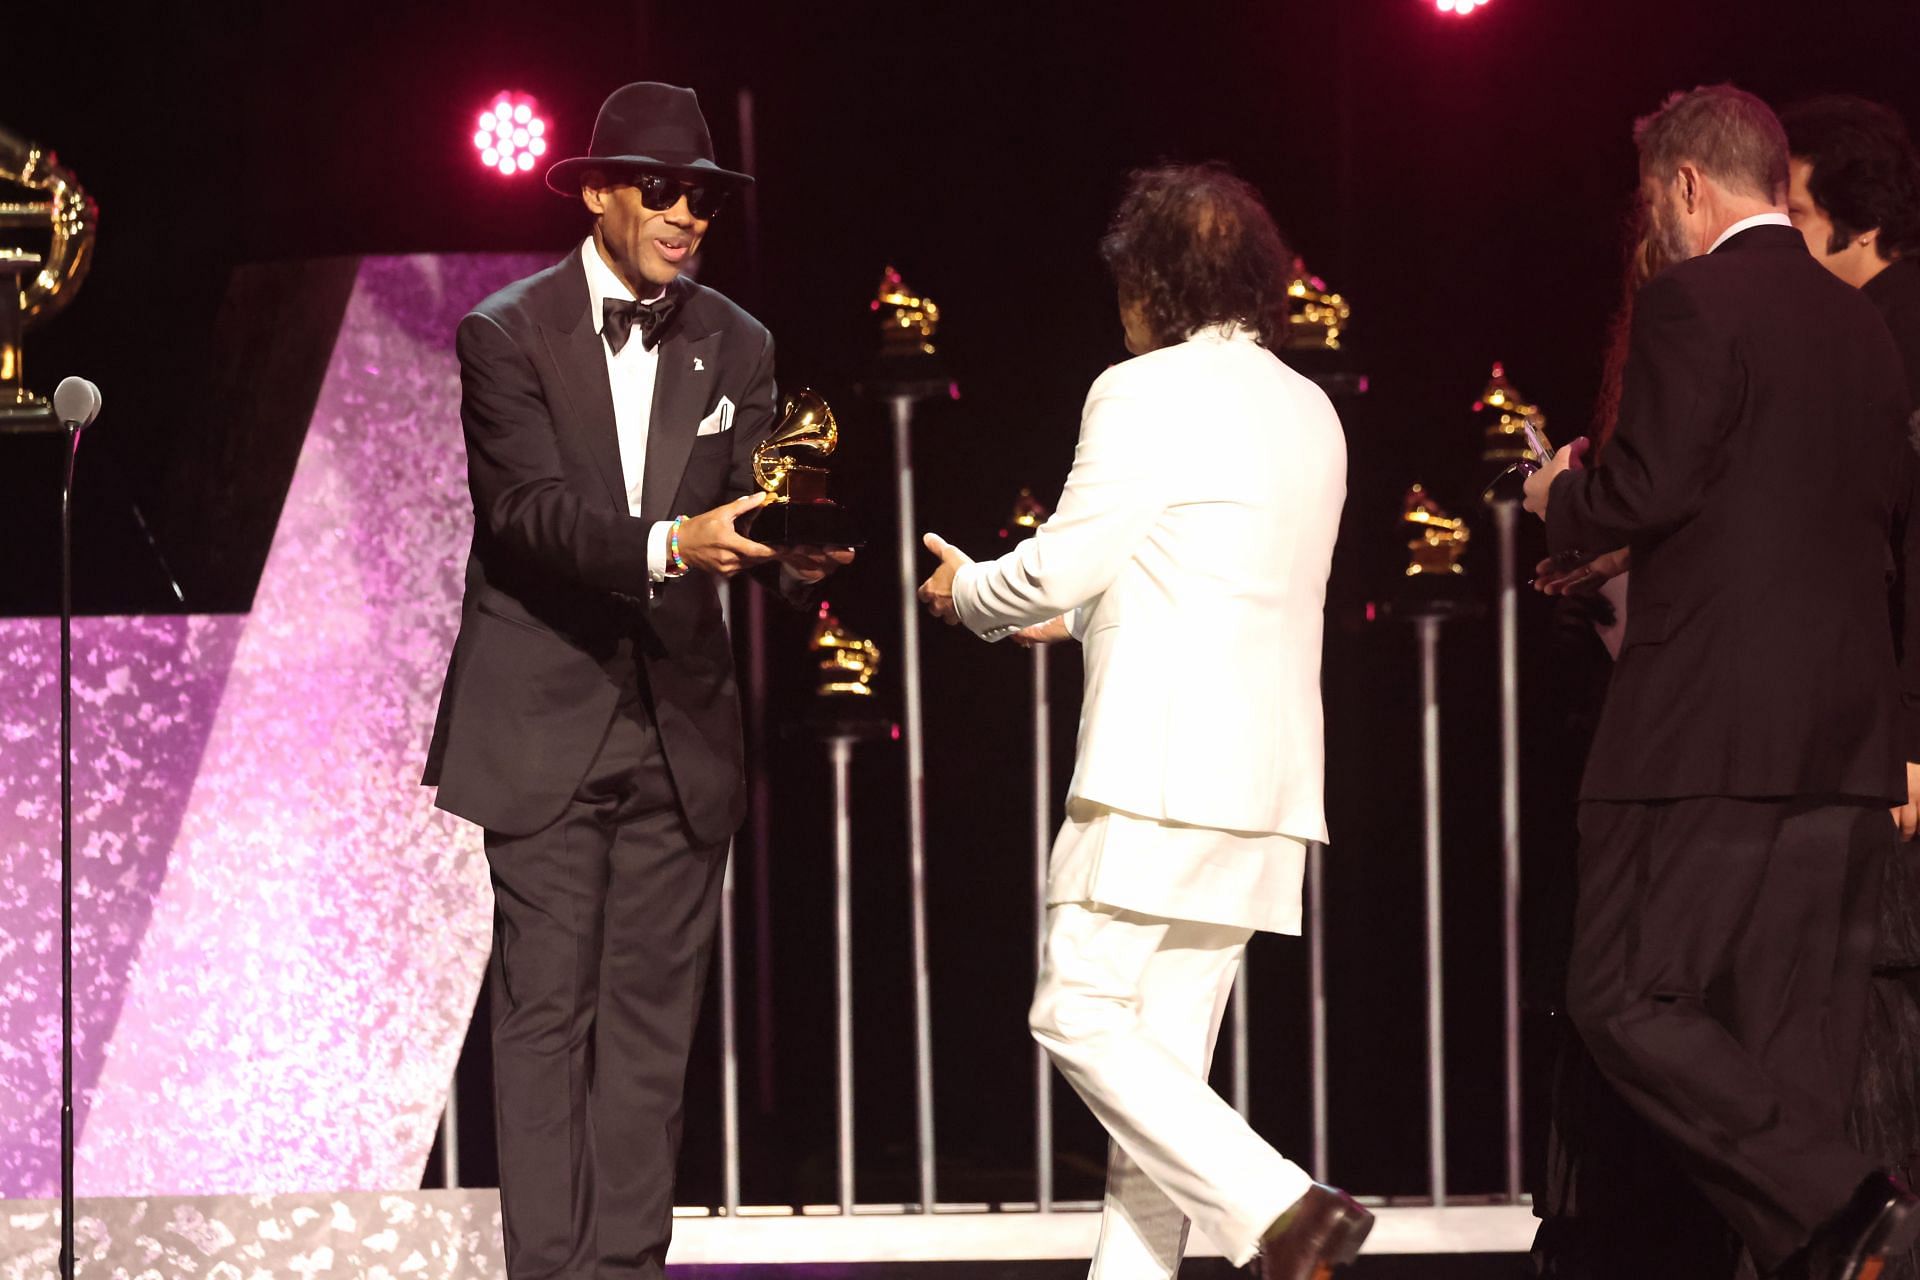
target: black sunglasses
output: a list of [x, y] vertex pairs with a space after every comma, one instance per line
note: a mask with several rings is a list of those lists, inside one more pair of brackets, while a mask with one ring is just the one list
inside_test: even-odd
[[711, 187], [660, 174], [642, 172], [633, 175], [632, 180], [646, 208], [665, 212], [675, 207], [683, 196], [687, 199], [689, 211], [695, 219], [706, 220], [713, 218], [725, 203], [728, 193], [726, 187]]

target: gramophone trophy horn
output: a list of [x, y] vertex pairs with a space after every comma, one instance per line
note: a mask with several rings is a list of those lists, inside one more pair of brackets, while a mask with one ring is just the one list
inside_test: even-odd
[[838, 448], [838, 423], [828, 403], [814, 391], [803, 389], [787, 396], [772, 432], [752, 451], [751, 470], [757, 485], [769, 495], [769, 500], [754, 516], [748, 536], [773, 547], [803, 546], [829, 548], [854, 547], [861, 544], [844, 508], [828, 497], [829, 472], [825, 467], [805, 464], [796, 454], [827, 458]]
[[[49, 401], [26, 388], [23, 372], [22, 343], [26, 328], [50, 318], [73, 300], [90, 266], [98, 217], [97, 206], [51, 152], [0, 128], [0, 430], [51, 421]], [[9, 198], [7, 187], [19, 188], [24, 198]], [[44, 236], [44, 252], [23, 240], [40, 241]]]
[[825, 499], [827, 469], [803, 465], [788, 451], [805, 450], [826, 458], [838, 448], [838, 423], [828, 403], [814, 391], [803, 389], [785, 398], [781, 415], [769, 437], [754, 449], [751, 462], [755, 480], [775, 504], [793, 501], [811, 502]]

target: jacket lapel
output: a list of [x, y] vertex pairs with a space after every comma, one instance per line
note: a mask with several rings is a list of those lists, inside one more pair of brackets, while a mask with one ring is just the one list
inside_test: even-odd
[[610, 381], [600, 339], [589, 317], [589, 296], [579, 249], [565, 261], [552, 292], [549, 307], [541, 322], [542, 333], [559, 373], [571, 412], [568, 419], [585, 438], [586, 450], [601, 478], [611, 501], [622, 513], [628, 510]]
[[674, 330], [661, 344], [649, 427], [643, 485], [643, 509], [655, 520], [686, 513], [668, 511], [679, 486], [702, 416], [709, 410], [718, 382], [717, 355], [719, 331], [707, 332], [685, 305]]

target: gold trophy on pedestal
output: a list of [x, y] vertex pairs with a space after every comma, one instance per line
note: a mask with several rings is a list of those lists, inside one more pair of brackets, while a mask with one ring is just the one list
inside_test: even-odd
[[838, 422], [826, 401], [811, 390], [803, 389], [785, 397], [780, 418], [767, 438], [754, 448], [750, 462], [756, 484], [771, 497], [756, 513], [749, 527], [751, 538], [773, 547], [807, 546], [829, 548], [858, 547], [861, 543], [845, 511], [827, 495], [829, 473], [825, 467], [804, 464], [795, 455], [797, 451], [823, 458], [833, 455], [839, 440]]
[[1351, 307], [1340, 294], [1330, 290], [1324, 281], [1309, 272], [1302, 259], [1295, 257], [1293, 264], [1293, 276], [1287, 287], [1289, 302], [1288, 326], [1283, 346], [1290, 350], [1341, 350], [1340, 336], [1351, 315]]
[[1482, 458], [1489, 463], [1505, 465], [1521, 462], [1542, 465], [1550, 460], [1552, 447], [1545, 430], [1546, 420], [1538, 406], [1527, 401], [1507, 379], [1503, 363], [1497, 361], [1492, 368], [1488, 382], [1473, 410], [1484, 419]]
[[1405, 493], [1402, 522], [1414, 530], [1415, 535], [1409, 543], [1410, 562], [1405, 572], [1408, 578], [1427, 576], [1459, 576], [1465, 572], [1458, 561], [1470, 540], [1470, 533], [1462, 519], [1448, 515], [1417, 482]]
[[[45, 252], [16, 243], [0, 242], [0, 431], [56, 427], [49, 401], [26, 388], [23, 375], [22, 344], [25, 329], [49, 318], [73, 300], [90, 267], [98, 217], [98, 207], [52, 153], [0, 128], [0, 235], [27, 234], [48, 237]], [[24, 188], [27, 199], [8, 198], [7, 187]]]
[[1017, 496], [1010, 515], [1010, 527], [1030, 534], [1048, 519], [1051, 514], [1050, 510], [1034, 496], [1030, 488], [1022, 487]]
[[1415, 483], [1404, 493], [1400, 527], [1411, 536], [1407, 543], [1409, 560], [1398, 590], [1386, 605], [1386, 613], [1399, 618], [1441, 620], [1479, 613], [1479, 603], [1471, 596], [1461, 559], [1472, 537], [1465, 520], [1447, 512], [1421, 484]]
[[933, 340], [940, 320], [939, 308], [931, 299], [915, 294], [906, 284], [898, 271], [890, 265], [884, 269], [877, 296], [869, 308], [882, 316], [882, 357], [925, 358], [938, 354]]
[[873, 681], [881, 662], [880, 650], [872, 640], [848, 628], [832, 613], [829, 604], [822, 602], [807, 648], [817, 659], [815, 693], [823, 700], [871, 698], [874, 694]]
[[1473, 405], [1473, 412], [1483, 424], [1481, 454], [1483, 462], [1499, 469], [1482, 493], [1482, 502], [1491, 507], [1522, 502], [1525, 478], [1551, 459], [1553, 446], [1546, 432], [1546, 419], [1539, 406], [1526, 400], [1507, 377], [1503, 362], [1495, 362], [1484, 390]]
[[892, 265], [885, 267], [877, 293], [868, 305], [879, 321], [879, 349], [868, 378], [862, 383], [862, 392], [877, 399], [916, 401], [937, 398], [958, 398], [935, 341], [941, 317], [940, 308], [932, 299], [911, 289]]

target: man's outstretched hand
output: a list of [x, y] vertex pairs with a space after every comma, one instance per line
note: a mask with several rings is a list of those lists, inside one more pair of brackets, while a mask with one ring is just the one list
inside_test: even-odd
[[919, 588], [917, 594], [933, 616], [944, 621], [949, 625], [959, 625], [959, 620], [953, 604], [952, 589], [954, 579], [959, 569], [973, 561], [964, 553], [949, 544], [937, 534], [929, 532], [922, 537], [925, 547], [940, 557], [941, 562], [931, 575]]

